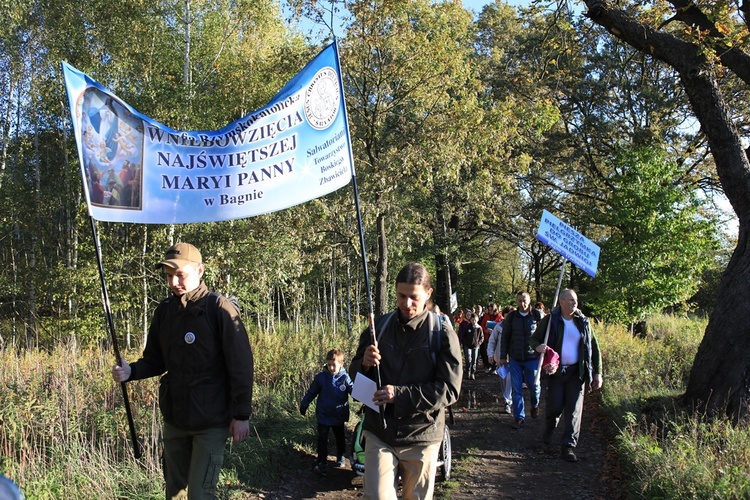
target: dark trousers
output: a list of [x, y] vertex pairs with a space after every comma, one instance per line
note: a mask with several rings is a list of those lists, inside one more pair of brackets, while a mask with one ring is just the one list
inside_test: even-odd
[[324, 425], [318, 422], [318, 435], [317, 458], [318, 462], [321, 463], [326, 462], [328, 454], [328, 441], [329, 431], [332, 430], [336, 441], [337, 455], [336, 453], [337, 458], [343, 456], [346, 444], [345, 441], [345, 428], [343, 423], [332, 426]]
[[488, 358], [488, 354], [487, 350], [488, 344], [488, 340], [485, 340], [480, 346], [479, 351], [483, 364], [484, 369], [495, 364], [494, 362]]
[[560, 444], [565, 447], [576, 447], [579, 438], [583, 407], [584, 389], [584, 381], [580, 379], [578, 364], [566, 368], [565, 373], [561, 373], [562, 367], [558, 368], [559, 372], [549, 378], [547, 385], [546, 412], [546, 431], [551, 434], [561, 418], [563, 419], [563, 433]]

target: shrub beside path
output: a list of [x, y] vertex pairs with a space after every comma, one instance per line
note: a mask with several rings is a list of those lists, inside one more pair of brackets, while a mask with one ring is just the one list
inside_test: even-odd
[[[578, 463], [569, 463], [560, 458], [560, 445], [544, 446], [541, 438], [544, 425], [544, 386], [539, 418], [534, 419], [527, 415], [525, 427], [519, 430], [512, 430], [513, 417], [502, 413], [503, 406], [499, 392], [499, 378], [493, 373], [478, 372], [475, 380], [464, 380], [460, 400], [454, 407], [455, 424], [451, 426], [453, 468], [450, 482], [437, 482], [436, 498], [457, 499], [615, 499], [626, 498], [624, 484], [613, 445], [613, 434], [610, 422], [599, 409], [597, 392], [586, 396], [581, 437], [577, 451]], [[329, 462], [329, 472], [325, 478], [320, 478], [310, 471], [315, 457], [301, 457], [299, 470], [288, 472], [279, 489], [259, 497], [270, 499], [297, 499], [310, 498], [336, 500], [358, 498], [362, 497], [362, 480], [348, 468], [338, 470]], [[559, 442], [560, 432], [558, 428], [552, 438], [553, 443]], [[524, 390], [525, 399], [528, 403], [528, 391]]]

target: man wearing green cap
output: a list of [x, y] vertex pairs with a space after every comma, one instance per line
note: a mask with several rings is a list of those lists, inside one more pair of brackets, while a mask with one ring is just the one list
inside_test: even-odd
[[189, 243], [178, 243], [167, 250], [165, 257], [156, 267], [163, 269], [173, 295], [160, 303], [153, 316], [142, 357], [130, 365], [123, 359], [111, 369], [115, 381], [122, 382], [162, 375], [160, 382], [159, 401], [163, 419], [164, 468], [167, 498], [211, 499], [216, 497], [216, 489], [227, 437], [231, 435], [235, 443], [248, 437], [253, 383], [253, 358], [247, 334], [236, 307], [226, 298], [217, 294], [210, 294], [202, 280], [204, 265], [200, 251]]

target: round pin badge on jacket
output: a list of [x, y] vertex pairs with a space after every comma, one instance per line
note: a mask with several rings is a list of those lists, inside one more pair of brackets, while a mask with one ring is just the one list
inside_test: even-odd
[[187, 344], [193, 344], [195, 341], [196, 337], [194, 333], [193, 332], [189, 332], [185, 334], [184, 339]]

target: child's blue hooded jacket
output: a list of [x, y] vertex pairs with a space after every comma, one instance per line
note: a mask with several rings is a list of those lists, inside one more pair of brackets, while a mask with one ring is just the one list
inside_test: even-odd
[[316, 418], [320, 424], [331, 426], [342, 424], [349, 420], [349, 406], [348, 399], [354, 384], [343, 366], [338, 374], [333, 375], [326, 369], [316, 375], [310, 387], [300, 403], [300, 410], [303, 415], [312, 401], [317, 397]]

